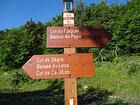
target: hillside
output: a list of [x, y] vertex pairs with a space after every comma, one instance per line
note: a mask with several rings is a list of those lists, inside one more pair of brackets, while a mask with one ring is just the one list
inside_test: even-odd
[[[80, 0], [75, 4], [75, 26], [103, 26], [107, 31], [113, 35], [112, 39], [109, 42], [105, 47], [101, 48], [76, 48], [76, 53], [93, 53], [95, 74], [95, 78], [77, 78], [78, 86], [78, 101], [79, 105], [140, 105], [140, 4], [139, 0], [132, 0], [123, 5], [113, 4], [107, 5], [105, 1], [101, 0], [98, 4], [93, 4], [87, 5]], [[39, 22], [35, 23], [32, 18], [23, 25], [18, 28], [14, 28], [10, 29], [0, 30], [0, 105], [64, 105], [64, 79], [55, 79], [37, 80], [33, 80], [21, 69], [22, 65], [30, 59], [33, 55], [54, 54], [63, 54], [65, 49], [54, 49], [46, 48], [47, 37], [46, 28], [49, 27], [63, 27], [63, 16], [61, 13], [59, 16], [53, 17], [51, 21], [44, 23]]]
[[[89, 78], [79, 78], [77, 79], [78, 83], [78, 101], [79, 105], [139, 105], [140, 103], [140, 71], [140, 57], [138, 56], [133, 56], [129, 57], [125, 57], [114, 59], [113, 62], [94, 62], [95, 70], [95, 77]], [[64, 79], [56, 79], [38, 80], [34, 80], [30, 79], [28, 75], [21, 69], [14, 69], [16, 70], [11, 70], [7, 72], [0, 72], [0, 105], [60, 105], [64, 104]]]

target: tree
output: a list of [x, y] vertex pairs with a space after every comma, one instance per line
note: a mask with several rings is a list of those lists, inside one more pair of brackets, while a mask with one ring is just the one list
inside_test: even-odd
[[83, 24], [82, 23], [81, 16], [85, 8], [85, 2], [83, 2], [80, 0], [78, 0], [76, 3], [76, 7], [74, 12], [75, 16], [75, 26], [79, 26]]
[[28, 40], [28, 36], [27, 36], [25, 31], [21, 29], [11, 29], [7, 34], [7, 35], [4, 40], [3, 39], [0, 43], [1, 46], [0, 47], [1, 51], [0, 49], [0, 53], [2, 56], [2, 62], [6, 65], [10, 67], [15, 67], [15, 68], [19, 67], [23, 64], [24, 60], [24, 56], [28, 54], [29, 53], [26, 48], [27, 47], [25, 47]]
[[37, 54], [42, 54], [44, 50], [43, 45], [42, 47], [43, 43], [43, 35], [45, 32], [43, 25], [41, 22], [38, 22], [36, 25], [36, 23], [32, 21], [32, 18], [31, 20], [27, 22], [24, 26], [24, 30], [25, 30], [30, 40], [30, 42], [27, 48], [30, 53], [29, 55], [31, 56]]
[[5, 35], [5, 32], [2, 30], [0, 30], [0, 41], [4, 39]]
[[43, 41], [44, 28], [42, 23], [40, 22], [37, 23], [37, 24], [32, 21], [32, 19], [26, 23], [22, 28], [14, 29], [10, 29], [7, 33], [6, 37], [0, 42], [0, 52], [2, 60], [1, 62], [5, 63], [3, 64], [12, 68], [18, 68], [20, 67], [28, 60], [34, 55], [38, 54], [42, 54], [44, 52]]
[[121, 54], [128, 54], [139, 53], [140, 51], [140, 45], [139, 47], [140, 39], [140, 34], [139, 36], [140, 30], [140, 13], [139, 9], [140, 3], [137, 2], [137, 0], [132, 0], [122, 7], [122, 11], [120, 12], [119, 17], [120, 17], [116, 24], [114, 28], [115, 28], [116, 31], [114, 33], [114, 41], [115, 39], [117, 43], [116, 44], [118, 47], [118, 52]]

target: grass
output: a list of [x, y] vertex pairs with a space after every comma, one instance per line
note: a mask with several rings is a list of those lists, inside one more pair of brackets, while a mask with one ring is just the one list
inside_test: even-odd
[[[78, 101], [79, 105], [139, 105], [140, 103], [140, 56], [133, 56], [129, 57], [126, 57], [114, 59], [113, 62], [94, 62], [95, 72], [95, 77], [85, 78], [78, 78], [77, 80], [78, 94]], [[0, 75], [0, 105], [64, 105], [64, 79], [54, 79], [38, 80], [34, 80], [30, 79], [28, 75], [21, 69], [18, 69], [14, 70], [10, 70], [7, 75], [4, 75], [5, 72], [1, 70]]]

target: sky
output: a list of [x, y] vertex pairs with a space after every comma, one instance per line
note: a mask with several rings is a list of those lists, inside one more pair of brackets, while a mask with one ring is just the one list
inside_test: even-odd
[[[37, 22], [39, 21], [43, 23], [47, 22], [52, 20], [52, 17], [56, 17], [56, 16], [61, 14], [63, 11], [63, 0], [0, 0], [0, 30], [15, 28], [17, 28], [23, 25], [32, 18], [33, 21]], [[80, 0], [87, 3], [87, 5], [91, 3], [99, 3], [100, 0]], [[110, 5], [110, 3], [117, 1], [115, 0], [107, 0], [107, 4]], [[125, 4], [126, 2], [126, 0], [118, 0], [119, 2]], [[73, 1], [76, 2], [76, 0]]]

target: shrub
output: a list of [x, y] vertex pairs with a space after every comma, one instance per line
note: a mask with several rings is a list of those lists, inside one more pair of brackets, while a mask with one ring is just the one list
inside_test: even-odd
[[126, 72], [130, 75], [134, 73], [140, 69], [140, 65], [136, 63], [132, 62], [133, 63], [129, 64], [127, 70], [128, 68], [128, 72]]

